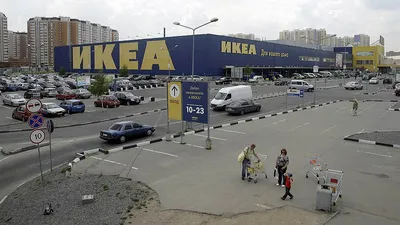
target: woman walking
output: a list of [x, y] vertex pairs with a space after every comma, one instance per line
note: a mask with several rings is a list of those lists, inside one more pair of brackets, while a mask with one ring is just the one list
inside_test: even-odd
[[287, 167], [289, 163], [289, 158], [287, 155], [287, 150], [282, 148], [281, 153], [277, 158], [276, 163], [276, 167], [278, 174], [278, 181], [277, 186], [285, 187], [284, 180], [284, 174], [286, 173]]

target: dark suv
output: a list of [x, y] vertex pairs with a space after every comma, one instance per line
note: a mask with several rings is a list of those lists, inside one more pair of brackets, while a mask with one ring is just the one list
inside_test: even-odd
[[218, 85], [228, 84], [232, 83], [232, 79], [229, 77], [224, 77], [220, 78], [221, 79], [215, 81], [215, 84]]

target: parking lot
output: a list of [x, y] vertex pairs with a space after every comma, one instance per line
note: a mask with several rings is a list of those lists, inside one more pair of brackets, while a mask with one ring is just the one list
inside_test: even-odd
[[[204, 149], [206, 136], [206, 132], [185, 136], [186, 145], [180, 144], [179, 138], [171, 142], [165, 142], [148, 145], [140, 149], [131, 149], [113, 153], [89, 157], [75, 166], [73, 171], [103, 174], [117, 174], [144, 181], [157, 191], [164, 208], [183, 209], [214, 213], [235, 213], [276, 207], [285, 204], [290, 204], [310, 210], [315, 209], [316, 187], [316, 179], [305, 177], [307, 162], [305, 155], [309, 153], [318, 153], [331, 169], [344, 171], [343, 198], [339, 200], [337, 207], [348, 212], [346, 222], [354, 221], [358, 224], [398, 224], [397, 202], [400, 201], [400, 196], [394, 194], [399, 188], [400, 177], [399, 162], [400, 155], [397, 149], [343, 141], [345, 135], [378, 130], [386, 130], [399, 129], [398, 112], [386, 110], [394, 103], [382, 102], [370, 102], [360, 103], [358, 117], [351, 116], [351, 103], [345, 101], [338, 103], [241, 124], [210, 131], [214, 149], [208, 151]], [[268, 172], [269, 179], [260, 179], [257, 184], [240, 180], [240, 166], [236, 159], [241, 150], [250, 143], [257, 144], [257, 153], [269, 156], [265, 163], [265, 168]], [[295, 197], [291, 202], [279, 200], [284, 190], [274, 185], [276, 181], [272, 176], [275, 160], [281, 148], [287, 148], [290, 161], [288, 171], [294, 174], [293, 193]], [[339, 224], [343, 217], [339, 216], [327, 224]]]

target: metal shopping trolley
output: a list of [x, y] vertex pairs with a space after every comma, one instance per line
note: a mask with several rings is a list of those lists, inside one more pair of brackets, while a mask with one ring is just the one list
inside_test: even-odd
[[328, 169], [326, 172], [326, 184], [330, 186], [332, 193], [332, 199], [333, 205], [336, 205], [336, 201], [340, 198], [342, 197], [342, 189], [341, 191], [342, 186], [343, 176], [343, 172], [341, 171]]
[[306, 173], [306, 178], [308, 178], [308, 174], [310, 174], [316, 178], [318, 182], [317, 181], [318, 185], [320, 182], [320, 178], [322, 178], [325, 184], [326, 180], [326, 177], [324, 173], [324, 170], [325, 172], [327, 168], [327, 164], [325, 163], [323, 163], [318, 154], [307, 154], [306, 156], [308, 163], [308, 170]]
[[260, 158], [260, 162], [253, 162], [248, 166], [247, 170], [249, 174], [248, 181], [249, 182], [254, 181], [252, 182], [257, 183], [258, 176], [261, 174], [265, 174], [265, 178], [267, 178], [267, 175], [264, 169], [264, 163], [266, 160], [268, 156], [266, 155], [262, 155], [258, 154], [259, 158]]

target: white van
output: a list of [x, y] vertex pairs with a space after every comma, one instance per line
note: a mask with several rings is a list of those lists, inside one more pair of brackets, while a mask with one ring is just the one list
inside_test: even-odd
[[291, 80], [290, 84], [289, 85], [289, 89], [296, 89], [300, 90], [309, 91], [309, 92], [314, 91], [314, 86], [311, 84], [303, 80]]
[[226, 87], [219, 90], [219, 91], [216, 95], [211, 102], [211, 108], [214, 110], [220, 110], [218, 109], [224, 110], [226, 106], [234, 101], [247, 99], [245, 100], [252, 100], [253, 96], [252, 95], [252, 90], [251, 86], [245, 85], [240, 85], [238, 86]]
[[264, 81], [264, 80], [263, 76], [254, 76], [253, 78], [249, 79], [249, 82], [252, 83], [260, 83]]

